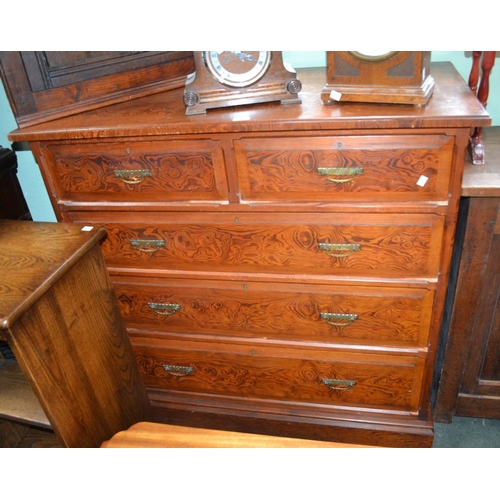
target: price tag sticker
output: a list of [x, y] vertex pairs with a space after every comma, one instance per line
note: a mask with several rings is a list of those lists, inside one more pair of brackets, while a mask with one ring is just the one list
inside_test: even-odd
[[417, 185], [421, 187], [424, 187], [428, 180], [428, 177], [421, 175], [417, 182]]
[[333, 89], [330, 93], [330, 98], [336, 101], [340, 101], [342, 96], [342, 94], [341, 93], [334, 90]]
[[81, 231], [84, 232], [88, 232], [93, 230], [94, 229], [93, 226], [86, 226], [82, 227]]
[[250, 114], [246, 113], [242, 113], [244, 114], [239, 114], [232, 118], [232, 121], [247, 121], [251, 119], [251, 118]]

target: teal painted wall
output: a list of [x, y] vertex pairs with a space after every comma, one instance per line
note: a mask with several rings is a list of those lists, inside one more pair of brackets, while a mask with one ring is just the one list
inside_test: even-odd
[[[56, 221], [54, 213], [38, 167], [30, 151], [17, 151], [19, 167], [18, 177], [30, 210], [34, 220], [41, 221]], [[321, 67], [326, 66], [326, 51], [283, 51], [283, 59], [297, 69], [307, 67]], [[11, 147], [10, 143], [7, 138], [7, 134], [17, 126], [5, 93], [4, 86], [0, 84], [0, 144], [4, 147]], [[442, 52], [432, 51], [432, 61], [448, 61], [452, 62], [464, 79], [467, 81], [471, 66], [471, 52], [455, 51]], [[497, 61], [490, 80], [490, 90], [487, 108], [493, 120], [493, 125], [500, 125], [500, 62]], [[500, 57], [500, 52], [496, 58]]]

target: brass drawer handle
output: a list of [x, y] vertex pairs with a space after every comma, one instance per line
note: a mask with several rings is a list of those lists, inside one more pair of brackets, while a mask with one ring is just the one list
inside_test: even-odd
[[131, 247], [136, 247], [140, 251], [146, 253], [152, 253], [156, 252], [160, 248], [166, 247], [166, 242], [163, 240], [130, 240]]
[[183, 366], [169, 365], [165, 364], [164, 366], [163, 364], [163, 369], [168, 373], [173, 376], [179, 377], [183, 377], [188, 375], [194, 371], [195, 370], [191, 367], [187, 366]]
[[354, 180], [356, 176], [363, 175], [364, 171], [363, 167], [318, 167], [317, 170], [318, 175], [325, 176], [328, 181], [336, 183], [346, 183]]
[[170, 316], [182, 308], [179, 304], [157, 303], [149, 303], [148, 305], [151, 310], [157, 314], [165, 316]]
[[350, 324], [354, 321], [358, 319], [358, 314], [330, 313], [320, 313], [320, 317], [329, 324], [335, 326], [346, 326]]
[[322, 379], [321, 382], [322, 384], [326, 385], [329, 389], [339, 391], [346, 391], [350, 389], [354, 386], [356, 385], [356, 381], [352, 380], [327, 379]]
[[151, 171], [146, 169], [141, 170], [115, 170], [114, 175], [125, 183], [128, 184], [138, 184], [142, 182], [146, 177], [151, 177]]
[[361, 244], [341, 244], [323, 243], [319, 243], [319, 249], [326, 252], [329, 255], [333, 257], [346, 257], [350, 256], [356, 252], [361, 250]]

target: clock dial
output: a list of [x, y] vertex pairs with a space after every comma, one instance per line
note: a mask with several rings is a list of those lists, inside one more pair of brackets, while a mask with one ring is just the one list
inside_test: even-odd
[[271, 63], [271, 51], [205, 51], [204, 56], [205, 64], [214, 77], [221, 83], [233, 87], [245, 87], [257, 81], [264, 76]]
[[356, 58], [365, 61], [370, 61], [375, 62], [382, 61], [388, 59], [392, 57], [399, 52], [395, 51], [387, 51], [367, 50], [365, 51], [351, 51], [350, 53]]

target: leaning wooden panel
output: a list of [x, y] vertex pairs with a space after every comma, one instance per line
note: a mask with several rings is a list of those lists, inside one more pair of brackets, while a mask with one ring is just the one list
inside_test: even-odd
[[0, 298], [1, 310], [0, 317], [5, 336], [61, 443], [70, 447], [86, 447], [99, 446], [101, 442], [138, 421], [148, 419], [149, 405], [122, 319], [119, 313], [98, 243], [104, 235], [102, 228], [83, 232], [81, 226], [49, 223], [12, 223], [5, 221], [0, 223], [1, 266], [3, 277]]

